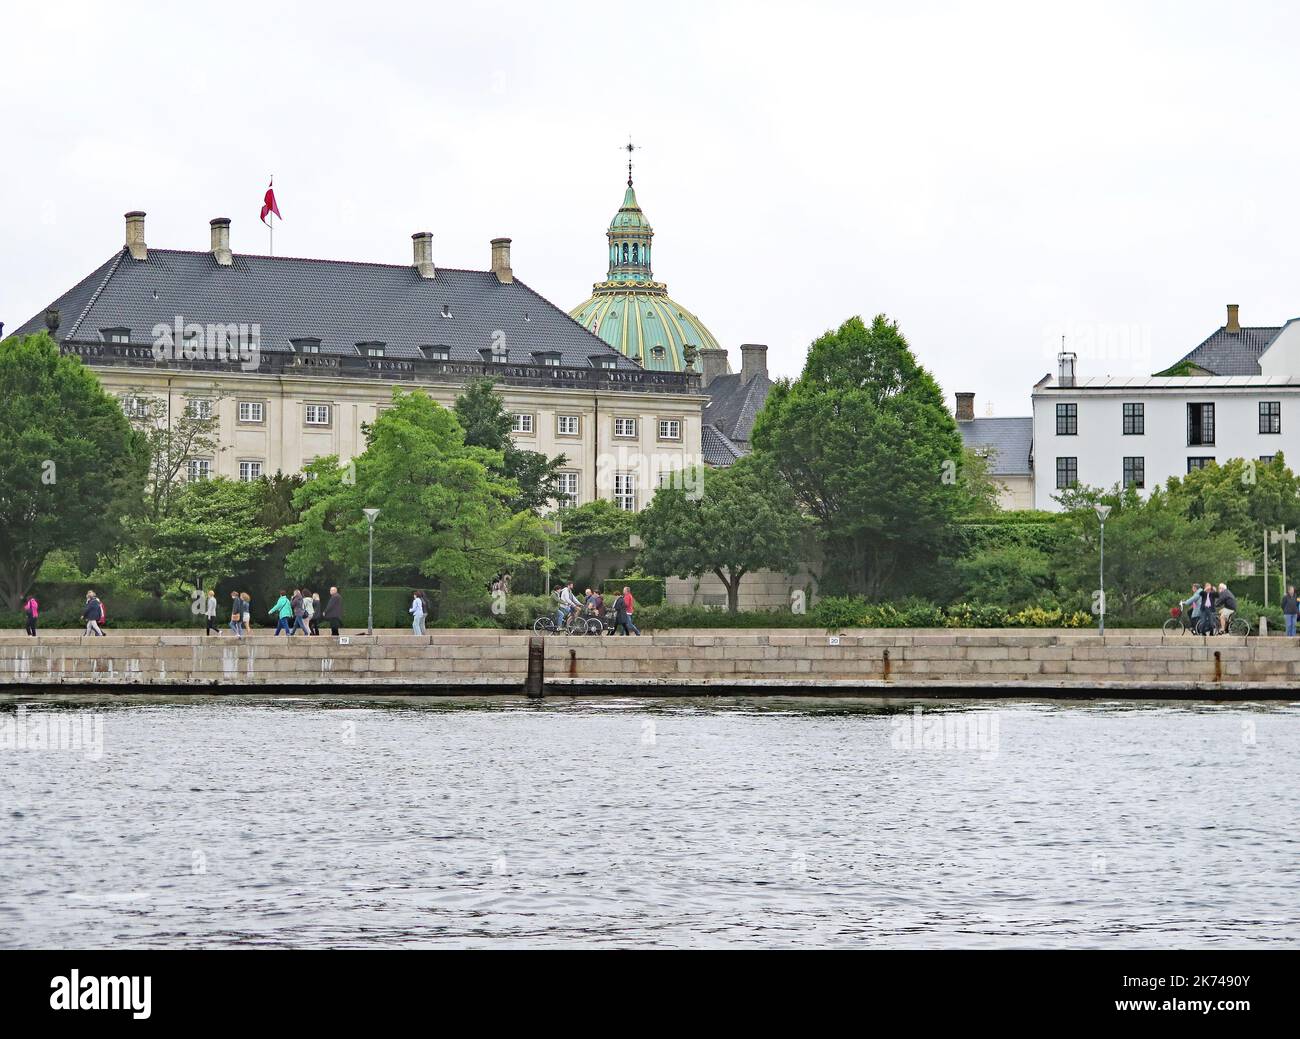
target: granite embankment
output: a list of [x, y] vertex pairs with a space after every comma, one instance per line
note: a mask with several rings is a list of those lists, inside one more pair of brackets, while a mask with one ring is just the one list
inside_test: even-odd
[[835, 633], [783, 630], [679, 630], [640, 637], [531, 637], [527, 634], [444, 629], [421, 636], [397, 633], [290, 639], [259, 635], [239, 641], [230, 636], [141, 632], [94, 637], [57, 633], [33, 639], [20, 634], [0, 636], [0, 686], [75, 692], [91, 687], [124, 691], [153, 687], [200, 692], [369, 690], [411, 694], [520, 693], [529, 685], [531, 641], [534, 694], [540, 675], [547, 695], [604, 694], [840, 695], [1003, 696], [1031, 692], [1068, 697], [1176, 696], [1214, 699], [1291, 698], [1300, 682], [1300, 643], [1281, 638], [1162, 636], [1159, 632], [1123, 631], [1105, 636], [1066, 630], [854, 630]]

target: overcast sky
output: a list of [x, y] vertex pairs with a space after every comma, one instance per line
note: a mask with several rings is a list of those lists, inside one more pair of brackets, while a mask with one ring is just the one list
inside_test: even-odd
[[486, 269], [492, 236], [512, 236], [515, 274], [567, 311], [585, 299], [606, 268], [604, 230], [622, 198], [628, 133], [637, 141], [637, 195], [655, 230], [655, 272], [678, 302], [697, 313], [738, 363], [741, 342], [766, 342], [775, 373], [797, 375], [810, 340], [853, 314], [887, 313], [946, 391], [974, 390], [978, 414], [1028, 414], [1030, 386], [1052, 367], [1063, 334], [1080, 355], [1080, 374], [1148, 374], [1173, 362], [1222, 323], [1225, 303], [1240, 303], [1243, 324], [1278, 324], [1300, 313], [1296, 106], [1300, 93], [1300, 15], [1282, 3], [785, 3], [438, 3], [149, 5], [47, 2], [0, 8], [5, 83], [0, 96], [0, 318], [13, 330], [121, 246], [125, 210], [145, 209], [150, 246], [207, 249], [209, 218], [231, 216], [234, 251], [265, 252], [268, 238], [257, 214], [271, 172], [284, 218], [274, 240], [277, 254], [408, 263], [412, 231], [432, 230], [437, 264]]

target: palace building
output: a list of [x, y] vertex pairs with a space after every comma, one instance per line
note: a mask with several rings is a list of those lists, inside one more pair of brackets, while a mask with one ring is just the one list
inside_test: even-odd
[[[488, 270], [458, 270], [435, 265], [431, 233], [413, 234], [412, 262], [406, 265], [268, 256], [233, 252], [230, 219], [211, 220], [209, 249], [202, 251], [150, 248], [145, 239], [145, 213], [127, 213], [125, 244], [14, 334], [49, 330], [64, 352], [80, 357], [133, 415], [158, 400], [168, 423], [185, 410], [218, 416], [217, 453], [188, 461], [191, 478], [218, 475], [248, 480], [280, 471], [294, 473], [320, 456], [337, 455], [343, 463], [365, 449], [364, 427], [391, 401], [393, 389], [422, 389], [447, 407], [472, 379], [492, 376], [512, 418], [516, 445], [566, 459], [564, 494], [571, 504], [605, 497], [630, 510], [642, 508], [668, 473], [700, 463], [704, 395], [700, 377], [683, 359], [682, 346], [703, 338], [696, 331], [635, 341], [613, 334], [618, 325], [611, 316], [597, 335], [517, 279], [511, 267], [510, 238], [493, 239]], [[636, 293], [608, 299], [655, 298], [657, 321], [671, 325], [676, 309], [649, 276], [649, 229], [616, 222], [619, 261], [610, 271], [642, 287]], [[625, 234], [637, 248], [622, 265]], [[633, 327], [644, 328], [650, 319], [639, 313]], [[649, 361], [638, 364], [644, 344]]]

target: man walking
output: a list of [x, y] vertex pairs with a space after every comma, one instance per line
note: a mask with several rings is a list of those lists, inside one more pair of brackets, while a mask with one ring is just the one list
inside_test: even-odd
[[239, 593], [235, 591], [231, 591], [231, 609], [229, 625], [233, 633], [239, 638], [243, 638], [243, 604]]
[[329, 598], [322, 613], [322, 619], [329, 623], [331, 630], [331, 635], [337, 637], [339, 633], [339, 627], [342, 621], [343, 611], [341, 597], [336, 586], [331, 586], [329, 593]]
[[412, 604], [407, 611], [413, 615], [412, 628], [414, 635], [424, 635], [426, 603], [421, 591], [414, 591]]
[[205, 607], [206, 621], [205, 636], [214, 633], [221, 634], [216, 620], [217, 614], [217, 601], [215, 595], [215, 590], [208, 590]]
[[635, 602], [629, 586], [624, 586], [622, 596], [625, 601], [626, 609], [626, 626], [634, 635], [639, 636], [641, 635], [639, 628], [635, 625], [633, 617], [635, 609]]
[[85, 635], [103, 636], [104, 632], [100, 628], [99, 622], [103, 614], [99, 600], [94, 591], [87, 591], [86, 605], [82, 612], [82, 616], [86, 621]]
[[1282, 610], [1286, 626], [1286, 633], [1288, 637], [1294, 637], [1296, 633], [1297, 619], [1297, 614], [1300, 614], [1300, 602], [1297, 598], [1294, 585], [1288, 585], [1282, 601]]

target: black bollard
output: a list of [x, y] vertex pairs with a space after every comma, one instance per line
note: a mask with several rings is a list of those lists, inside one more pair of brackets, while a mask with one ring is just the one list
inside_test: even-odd
[[543, 698], [543, 693], [545, 660], [544, 655], [544, 637], [534, 636], [529, 638], [528, 657], [528, 667], [525, 688], [526, 695], [530, 698]]

